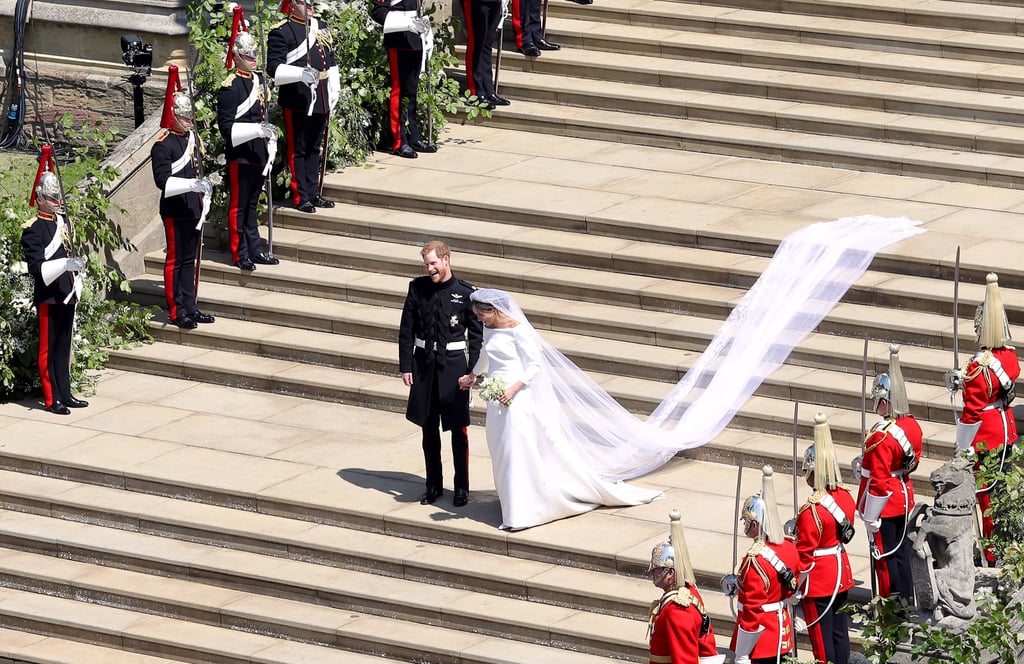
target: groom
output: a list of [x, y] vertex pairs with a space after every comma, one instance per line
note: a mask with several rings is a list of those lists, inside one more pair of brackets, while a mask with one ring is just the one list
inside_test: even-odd
[[471, 312], [470, 294], [475, 288], [470, 284], [453, 276], [450, 264], [450, 248], [443, 242], [434, 240], [426, 243], [420, 252], [427, 275], [411, 281], [403, 309], [399, 333], [399, 366], [404, 384], [410, 389], [406, 418], [422, 428], [422, 442], [426, 471], [426, 491], [419, 502], [424, 505], [433, 504], [443, 493], [440, 428], [450, 432], [455, 471], [453, 506], [462, 507], [468, 503], [468, 458], [469, 392], [459, 388], [458, 379], [477, 363], [482, 343], [482, 325]]

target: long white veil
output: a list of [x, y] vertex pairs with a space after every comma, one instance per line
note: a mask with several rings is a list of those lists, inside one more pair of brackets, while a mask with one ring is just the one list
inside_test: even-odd
[[649, 472], [671, 459], [677, 451], [702, 446], [722, 431], [763, 380], [784, 362], [794, 347], [812, 331], [865, 271], [878, 250], [898, 241], [925, 231], [909, 218], [884, 218], [867, 215], [807, 226], [784, 239], [764, 273], [731, 313], [704, 353], [646, 421], [636, 418], [572, 362], [539, 335], [510, 294], [492, 288], [475, 291], [472, 300], [490, 303], [525, 326], [541, 348], [542, 370], [530, 383], [537, 409], [535, 416], [561, 431], [563, 443], [571, 445], [593, 473], [608, 480], [626, 480]]

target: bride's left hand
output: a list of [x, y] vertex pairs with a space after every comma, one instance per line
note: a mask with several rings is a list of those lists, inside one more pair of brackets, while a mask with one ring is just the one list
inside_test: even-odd
[[521, 388], [523, 384], [517, 382], [507, 389], [500, 399], [500, 401], [503, 405], [508, 406]]

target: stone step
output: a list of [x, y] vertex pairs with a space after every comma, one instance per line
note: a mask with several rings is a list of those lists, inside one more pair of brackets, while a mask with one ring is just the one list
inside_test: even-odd
[[[929, 2], [919, 2], [915, 0], [885, 0], [881, 2], [868, 0], [782, 0], [777, 5], [780, 12], [786, 14], [798, 14], [901, 24], [912, 26], [947, 28], [966, 31], [1020, 34], [1019, 26], [1024, 20], [1024, 11], [1018, 6], [974, 0], [936, 0]], [[764, 9], [765, 4], [756, 0], [701, 0], [700, 4], [728, 8]]]
[[[3, 497], [9, 511], [0, 513], [0, 539], [11, 549], [273, 596], [494, 635], [503, 631], [502, 620], [518, 622], [517, 630], [506, 630], [512, 639], [556, 644], [576, 650], [613, 652], [642, 647], [643, 628], [633, 629], [646, 615], [654, 588], [642, 576], [651, 544], [664, 534], [656, 522], [622, 530], [606, 543], [591, 538], [567, 548], [559, 537], [518, 533], [500, 546], [500, 533], [493, 526], [486, 531], [460, 520], [431, 524], [425, 513], [435, 508], [376, 500], [354, 506], [365, 522], [396, 520], [381, 534], [136, 492], [4, 471]], [[714, 515], [733, 498], [690, 487], [669, 491], [666, 501], [630, 510], [640, 519], [657, 518], [669, 502], [682, 500], [691, 507], [684, 516], [693, 562], [709, 609], [722, 632], [732, 625], [727, 599], [717, 591], [719, 577], [728, 571], [731, 543], [730, 519]], [[154, 588], [153, 583], [115, 583], [105, 578], [90, 580], [74, 575], [77, 597], [111, 605], [101, 594], [103, 586], [120, 597], [139, 593], [138, 601], [118, 600], [154, 612], [213, 623], [209, 616], [185, 616], [200, 607], [162, 608], [154, 597], [183, 598], [202, 596], [210, 611], [229, 614], [234, 597], [216, 603], [217, 593]], [[38, 570], [39, 582], [61, 573], [19, 553], [0, 554], [0, 577], [6, 587], [27, 588], [21, 580]], [[690, 470], [726, 480], [713, 491], [732, 492], [736, 472], [713, 464], [690, 462]], [[495, 506], [487, 494], [474, 491], [474, 500], [465, 511], [474, 516]], [[867, 572], [866, 547], [850, 546], [853, 569]], [[780, 485], [780, 513], [792, 514], [787, 486]], [[302, 494], [322, 493], [326, 472], [308, 484]], [[747, 472], [743, 488], [752, 490], [759, 482], [759, 473]], [[398, 517], [419, 524], [419, 532], [404, 533]], [[317, 522], [335, 507], [321, 504]], [[607, 574], [617, 569], [630, 571], [632, 576]], [[414, 534], [420, 541], [395, 539]], [[571, 567], [583, 564], [603, 571]], [[71, 595], [57, 588], [50, 594]]]
[[[596, 24], [582, 16], [577, 18], [550, 18], [546, 29], [551, 40], [568, 48], [729, 64], [796, 72], [812, 73], [1000, 93], [1020, 94], [1024, 89], [1024, 71], [1019, 64], [994, 64], [989, 62], [904, 53], [882, 52], [876, 50], [721, 34], [699, 31], [693, 32], [653, 26]], [[503, 60], [510, 69], [530, 70], [537, 61], [518, 57], [511, 40], [506, 40]]]
[[[555, 3], [549, 6], [549, 16], [602, 23], [650, 26], [690, 32], [704, 32], [801, 43], [848, 47], [996, 63], [1017, 64], [1024, 49], [1024, 39], [1016, 34], [1014, 8], [1007, 9], [1011, 17], [986, 18], [987, 11], [970, 6], [947, 27], [933, 27], [926, 25], [907, 25], [904, 20], [890, 23], [881, 21], [718, 6], [704, 2], [698, 3], [660, 0], [638, 3], [633, 0], [607, 0], [596, 6], [579, 7], [565, 3]], [[954, 2], [908, 3], [915, 7], [930, 8], [941, 7], [947, 10], [965, 9], [963, 4]], [[968, 26], [976, 18], [981, 20], [974, 25], [987, 32], [972, 32]], [[822, 0], [819, 6], [832, 6], [828, 0]], [[1003, 9], [991, 4], [1000, 14]], [[935, 22], [931, 16], [924, 19]]]
[[[832, 85], [818, 93], [803, 89], [780, 90], [773, 87], [765, 95], [755, 79], [740, 75], [752, 87], [703, 78], [698, 81], [683, 81], [662, 70], [649, 75], [633, 76], [634, 69], [614, 72], [586, 72], [600, 78], [574, 78], [569, 74], [580, 71], [576, 63], [559, 62], [551, 66], [546, 61], [529, 73], [509, 71], [501, 79], [502, 94], [515, 101], [549, 102], [561, 105], [765, 128], [915, 145], [935, 148], [1007, 155], [1018, 155], [1024, 147], [1024, 129], [1006, 126], [994, 116], [991, 121], [972, 118], [973, 111], [950, 98], [946, 101], [923, 100], [931, 91], [912, 93], [901, 102], [877, 97], [871, 85], [859, 85], [855, 96], [866, 95], [865, 104], [880, 104], [884, 108], [868, 108], [853, 102]], [[810, 103], [798, 100], [805, 92], [809, 92]], [[687, 74], [702, 78], [702, 72], [694, 71]], [[591, 70], [599, 68], [601, 64], [589, 62]], [[609, 80], [617, 82], [614, 90], [609, 90]]]
[[[799, 122], [811, 117], [825, 116], [821, 109], [832, 109], [834, 122], [849, 121], [865, 127], [879, 125], [895, 133], [902, 130], [909, 134], [914, 128], [908, 120], [921, 116], [980, 123], [975, 133], [995, 132], [1002, 125], [1019, 124], [1024, 106], [1024, 98], [1004, 92], [990, 92], [855, 77], [764, 68], [748, 63], [735, 64], [669, 59], [660, 56], [573, 49], [566, 49], [538, 58], [510, 58], [508, 71], [498, 79], [503, 90], [513, 101], [523, 99], [521, 92], [530, 92], [536, 100], [593, 107], [598, 98], [591, 86], [604, 83], [604, 93], [610, 97], [602, 107], [641, 114], [681, 115], [695, 119], [721, 118], [726, 122], [736, 122], [754, 114], [778, 114], [778, 126], [800, 130]], [[727, 113], [729, 99], [736, 107], [732, 114]], [[526, 71], [514, 71], [522, 60]], [[607, 82], [622, 84], [610, 89]], [[510, 109], [497, 109], [496, 116]], [[953, 136], [954, 124], [948, 131]]]
[[[645, 621], [602, 615], [533, 602], [324, 567], [308, 563], [292, 563], [244, 552], [224, 552], [193, 544], [193, 559], [215, 561], [189, 570], [189, 577], [146, 568], [146, 560], [135, 561], [127, 550], [118, 563], [134, 569], [121, 569], [98, 562], [58, 559], [50, 555], [0, 550], [0, 578], [6, 588], [75, 599], [82, 602], [271, 637], [313, 645], [330, 645], [347, 651], [362, 625], [388, 619], [395, 634], [418, 632], [422, 653], [443, 653], [453, 644], [476, 640], [483, 636], [506, 640], [512, 645], [545, 646], [536, 656], [558, 658], [558, 650], [639, 661], [647, 651]], [[368, 643], [352, 648], [382, 654], [402, 661], [409, 654], [389, 638], [370, 650]], [[189, 551], [176, 551], [173, 544], [168, 554], [187, 556]], [[156, 540], [152, 536], [132, 534], [136, 540]], [[121, 541], [123, 533], [112, 533], [113, 540]], [[59, 534], [64, 523], [57, 523], [55, 530]]]
[[48, 636], [11, 629], [0, 628], [0, 660], [7, 662], [30, 664], [185, 664], [185, 660], [171, 659], [122, 650], [117, 647], [105, 647], [52, 636]]
[[[116, 369], [139, 371], [161, 376], [214, 383], [374, 408], [400, 413], [406, 409], [407, 391], [397, 378], [263, 357], [241, 356], [233, 352], [175, 345], [157, 342], [139, 348], [112, 352], [109, 366]], [[680, 452], [679, 457], [731, 464], [740, 462], [755, 468], [768, 463], [782, 469], [791, 468], [793, 402], [755, 395], [738, 411], [728, 429], [704, 446]], [[861, 412], [816, 404], [803, 407], [805, 414], [798, 429], [802, 441], [810, 438], [810, 409], [828, 414], [841, 465], [847, 469], [853, 457], [859, 453], [861, 442]], [[649, 414], [667, 393], [669, 386], [625, 377], [597, 376], [612, 397], [634, 412]], [[915, 490], [926, 496], [934, 493], [927, 481], [927, 473], [949, 457], [956, 441], [952, 424], [922, 421], [925, 446], [924, 454], [930, 463], [915, 478]], [[483, 410], [477, 408], [473, 413], [474, 423], [482, 424]]]
[[879, 173], [953, 181], [982, 185], [1014, 187], [1024, 173], [1024, 158], [879, 142], [857, 138], [833, 137], [805, 132], [741, 126], [680, 118], [652, 118], [624, 112], [562, 106], [535, 102], [518, 102], [497, 112], [488, 121], [489, 126], [579, 138], [617, 139], [630, 144], [763, 159], [782, 162], [846, 168]]
[[[398, 621], [358, 615], [340, 616], [327, 628], [334, 630], [337, 648], [310, 644], [159, 616], [149, 616], [128, 610], [30, 592], [0, 589], [0, 615], [11, 628], [110, 646], [144, 654], [159, 653], [190, 661], [215, 661], [227, 664], [289, 664], [314, 661], [319, 663], [376, 664], [392, 661], [416, 661], [422, 652], [424, 635], [440, 631], [448, 639], [440, 649], [436, 662], [512, 663], [539, 657], [546, 661], [568, 664], [582, 664], [613, 661], [605, 658], [482, 636], [464, 635], [423, 625], [412, 625], [400, 630]], [[383, 658], [368, 654], [383, 650], [400, 653]], [[313, 617], [313, 610], [303, 620]]]

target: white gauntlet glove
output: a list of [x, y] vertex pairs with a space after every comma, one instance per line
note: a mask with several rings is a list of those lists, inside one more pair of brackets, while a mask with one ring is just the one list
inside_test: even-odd
[[278, 138], [278, 131], [277, 126], [271, 123], [264, 122], [259, 124], [261, 136], [269, 140], [274, 140]]
[[425, 17], [417, 17], [411, 20], [410, 30], [415, 33], [421, 35], [425, 34], [430, 31], [431, 27], [429, 18]]
[[72, 273], [76, 273], [84, 270], [86, 263], [84, 259], [80, 257], [72, 257], [65, 260], [65, 270]]
[[190, 190], [193, 192], [208, 196], [212, 195], [213, 189], [212, 184], [208, 178], [198, 178], [191, 181]]
[[312, 88], [312, 87], [316, 86], [319, 80], [319, 72], [315, 69], [309, 66], [307, 66], [302, 69], [301, 82]]

